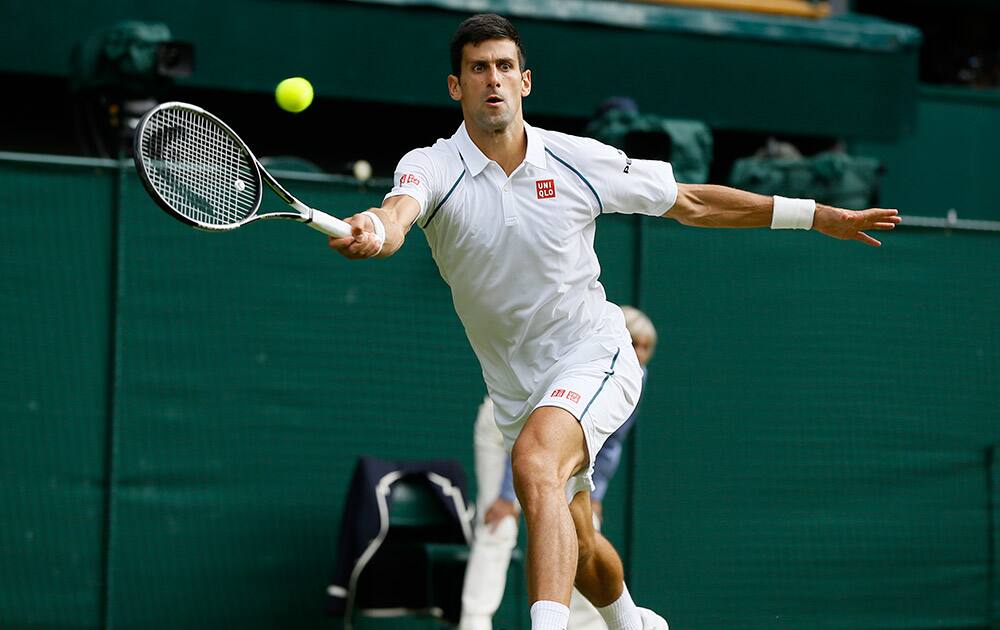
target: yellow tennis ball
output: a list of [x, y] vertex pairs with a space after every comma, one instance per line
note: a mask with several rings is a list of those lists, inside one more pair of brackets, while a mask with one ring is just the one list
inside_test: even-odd
[[279, 83], [276, 89], [275, 94], [276, 102], [282, 109], [294, 113], [300, 112], [308, 108], [312, 101], [314, 96], [314, 91], [312, 86], [309, 81], [301, 77], [292, 77], [284, 80]]

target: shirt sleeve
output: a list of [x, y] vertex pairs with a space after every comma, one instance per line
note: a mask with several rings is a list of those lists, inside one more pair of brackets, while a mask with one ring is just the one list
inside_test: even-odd
[[582, 144], [577, 159], [581, 173], [591, 182], [599, 200], [600, 213], [641, 214], [659, 216], [667, 212], [675, 203], [677, 196], [677, 186], [670, 163], [654, 160], [634, 159], [627, 156], [623, 151], [589, 138], [580, 138]]
[[440, 194], [440, 175], [435, 161], [426, 148], [412, 150], [401, 159], [395, 170], [393, 187], [383, 200], [400, 195], [407, 195], [415, 199], [421, 208], [416, 220], [419, 225], [428, 212], [428, 208], [433, 206], [437, 201]]

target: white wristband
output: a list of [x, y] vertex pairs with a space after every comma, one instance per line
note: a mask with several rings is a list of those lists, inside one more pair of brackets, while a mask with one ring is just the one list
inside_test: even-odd
[[775, 195], [773, 199], [773, 207], [771, 229], [811, 229], [814, 217], [816, 205], [815, 200], [786, 198]]
[[365, 211], [360, 213], [368, 217], [372, 223], [376, 239], [379, 241], [379, 250], [376, 254], [380, 253], [385, 240], [386, 231], [383, 223], [378, 215], [370, 211]]

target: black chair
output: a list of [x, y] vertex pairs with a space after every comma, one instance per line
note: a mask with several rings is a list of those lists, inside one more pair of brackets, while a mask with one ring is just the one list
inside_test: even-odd
[[[384, 504], [388, 517], [384, 535], [373, 541], [355, 568], [356, 576], [348, 593], [344, 621], [345, 628], [397, 628], [432, 627], [442, 620], [457, 623], [461, 608], [461, 590], [468, 553], [469, 518], [461, 492], [446, 479], [432, 473], [407, 473], [387, 481], [388, 489]], [[454, 510], [449, 510], [446, 501], [460, 502], [462, 521], [456, 522]], [[404, 627], [400, 617], [407, 617]]]

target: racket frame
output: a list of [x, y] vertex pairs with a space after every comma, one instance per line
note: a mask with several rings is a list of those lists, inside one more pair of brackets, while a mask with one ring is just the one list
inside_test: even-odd
[[[331, 236], [342, 237], [351, 236], [351, 227], [343, 221], [304, 204], [284, 188], [260, 163], [249, 147], [230, 126], [213, 114], [198, 106], [177, 101], [169, 101], [156, 106], [146, 113], [137, 124], [133, 141], [133, 159], [142, 184], [158, 206], [172, 217], [200, 230], [212, 232], [231, 231], [257, 220], [284, 219], [304, 223], [317, 230]], [[142, 132], [149, 119], [156, 113], [166, 109], [185, 109], [205, 117], [215, 124], [245, 151], [257, 180], [257, 190], [252, 211], [243, 219], [238, 222], [216, 225], [199, 222], [175, 210], [156, 189], [148, 174], [142, 149]], [[259, 213], [263, 192], [263, 182], [295, 211]]]

